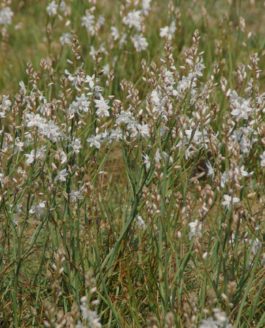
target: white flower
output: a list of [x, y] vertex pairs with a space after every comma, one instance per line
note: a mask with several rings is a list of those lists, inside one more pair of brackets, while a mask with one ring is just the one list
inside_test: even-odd
[[131, 37], [131, 39], [135, 48], [137, 52], [140, 52], [146, 50], [148, 46], [148, 43], [145, 37], [141, 35], [135, 35]]
[[88, 33], [92, 35], [95, 35], [95, 16], [88, 11], [86, 11], [86, 15], [82, 17], [81, 24], [81, 25], [85, 27]]
[[35, 214], [39, 217], [43, 216], [43, 215], [45, 212], [46, 207], [46, 203], [47, 202], [43, 201], [38, 204], [31, 207], [29, 213], [31, 214]]
[[159, 149], [157, 149], [155, 155], [155, 161], [157, 164], [160, 163], [161, 158], [162, 159]]
[[145, 222], [140, 215], [137, 215], [136, 219], [136, 223], [139, 228], [144, 229], [146, 228], [146, 224]]
[[150, 136], [149, 127], [147, 124], [138, 124], [137, 127], [138, 133], [139, 133], [141, 137], [146, 138]]
[[36, 150], [32, 150], [29, 154], [25, 154], [26, 158], [26, 164], [28, 165], [32, 164], [35, 160], [40, 159], [44, 159], [45, 157], [46, 148], [44, 146], [42, 147], [41, 148]]
[[61, 1], [59, 7], [60, 12], [65, 16], [69, 15], [71, 11], [70, 7], [68, 7], [65, 2], [66, 1]]
[[262, 242], [259, 239], [255, 238], [257, 239], [253, 240], [250, 241], [251, 245], [251, 250], [252, 254], [256, 255], [260, 248], [261, 250], [262, 246]]
[[25, 83], [22, 81], [20, 81], [19, 84], [20, 89], [19, 92], [23, 95], [25, 95], [27, 91], [26, 88]]
[[223, 197], [223, 200], [222, 205], [227, 208], [230, 208], [232, 205], [240, 202], [240, 199], [236, 197], [232, 197], [229, 195], [225, 194]]
[[200, 131], [197, 129], [189, 129], [185, 130], [185, 132], [186, 135], [188, 140], [187, 141], [188, 143], [192, 142], [196, 144], [197, 145], [202, 145], [202, 146], [206, 144], [209, 140], [207, 136], [207, 133], [203, 130], [204, 131]]
[[175, 83], [175, 78], [172, 71], [168, 70], [169, 69], [164, 69], [163, 72], [163, 78], [164, 82], [166, 85], [167, 86], [173, 86]]
[[138, 135], [143, 136], [141, 137], [145, 138], [150, 136], [149, 127], [147, 124], [140, 124], [136, 121], [131, 112], [127, 111], [129, 112], [122, 111], [118, 116], [116, 120], [116, 124], [120, 126], [125, 125], [127, 129], [130, 133], [131, 137], [135, 137]]
[[58, 141], [59, 139], [62, 135], [57, 125], [52, 121], [48, 121], [46, 125], [45, 123], [45, 126], [42, 126], [41, 133], [49, 139], [54, 142]]
[[211, 161], [206, 161], [206, 165], [207, 169], [208, 170], [207, 175], [211, 177], [214, 177], [215, 174], [214, 169], [211, 163], [209, 162]]
[[90, 147], [94, 147], [98, 149], [100, 149], [102, 141], [100, 136], [98, 135], [94, 135], [96, 136], [89, 137], [87, 140], [88, 144], [89, 142]]
[[176, 24], [174, 20], [170, 25], [171, 26], [167, 26], [160, 29], [160, 37], [165, 38], [169, 40], [173, 40], [172, 39], [176, 31]]
[[87, 303], [87, 299], [86, 297], [82, 297], [81, 299], [81, 303], [80, 307], [82, 316], [82, 319], [88, 323], [88, 327], [95, 328], [101, 328], [102, 326], [100, 322], [100, 318], [98, 316], [97, 312], [89, 309]]
[[130, 12], [123, 18], [123, 23], [129, 27], [131, 28], [135, 28], [139, 33], [141, 31], [141, 27], [142, 21], [141, 11], [137, 10], [134, 10]]
[[87, 97], [84, 94], [80, 95], [82, 96], [76, 97], [75, 101], [72, 102], [69, 108], [69, 113], [71, 116], [75, 114], [75, 113], [79, 114], [81, 113], [85, 113], [89, 111], [90, 102], [89, 101]]
[[261, 167], [265, 167], [265, 151], [260, 155], [261, 163]]
[[110, 132], [109, 137], [109, 141], [115, 141], [122, 140], [123, 134], [122, 136], [122, 132], [120, 128], [115, 128], [117, 129], [112, 129]]
[[99, 133], [93, 136], [88, 138], [87, 141], [89, 143], [90, 147], [94, 147], [98, 149], [100, 149], [101, 145], [108, 137], [109, 136], [107, 132], [105, 131], [106, 132]]
[[118, 116], [116, 120], [116, 124], [118, 125], [127, 124], [125, 125], [135, 124], [135, 120], [131, 112], [127, 111], [128, 112], [122, 111]]
[[98, 55], [107, 54], [107, 51], [104, 45], [103, 44], [99, 44], [101, 45], [96, 49], [93, 45], [90, 47], [90, 51], [89, 54], [94, 61]]
[[199, 326], [199, 328], [232, 328], [232, 326], [228, 321], [226, 314], [219, 309], [215, 309], [213, 310], [214, 314], [214, 319], [213, 317], [209, 317], [209, 318], [203, 320]]
[[63, 33], [60, 38], [60, 41], [61, 45], [71, 45], [72, 43], [72, 34], [70, 33]]
[[121, 49], [123, 45], [126, 44], [127, 40], [127, 34], [125, 33], [123, 33], [120, 38], [119, 42], [119, 46]]
[[203, 320], [200, 325], [199, 328], [217, 328], [219, 327], [216, 322], [212, 317], [210, 317], [208, 318]]
[[54, 142], [57, 142], [62, 136], [62, 134], [58, 126], [52, 121], [48, 121], [44, 118], [38, 114], [27, 113], [25, 117], [26, 119], [26, 126], [29, 127], [34, 127], [38, 128], [39, 133]]
[[104, 75], [107, 76], [109, 75], [110, 71], [110, 66], [111, 65], [107, 64], [103, 66], [103, 70], [102, 70]]
[[81, 74], [78, 70], [75, 74], [71, 74], [68, 70], [65, 70], [65, 73], [68, 79], [77, 90], [80, 90], [80, 86], [84, 83], [86, 82], [86, 80], [83, 75], [84, 74]]
[[76, 138], [72, 141], [71, 146], [75, 154], [78, 154], [80, 151], [81, 147], [81, 143], [80, 139]]
[[67, 175], [68, 177], [68, 173], [66, 169], [62, 169], [64, 170], [61, 170], [58, 174], [55, 179], [55, 183], [56, 181], [65, 182], [66, 180]]
[[149, 169], [151, 165], [149, 156], [146, 154], [143, 156], [144, 162], [144, 164], [147, 170], [149, 170]]
[[61, 149], [59, 149], [56, 153], [55, 158], [60, 161], [61, 164], [65, 164], [67, 161], [67, 156], [65, 152]]
[[92, 76], [87, 75], [85, 79], [85, 81], [88, 85], [91, 90], [93, 90], [95, 86], [95, 77], [94, 75]]
[[247, 100], [241, 97], [239, 97], [235, 90], [230, 93], [230, 103], [232, 110], [231, 114], [233, 115], [238, 122], [241, 119], [248, 120], [249, 114], [252, 110], [250, 103], [250, 99], [247, 99]]
[[0, 10], [0, 25], [10, 25], [12, 23], [12, 19], [14, 14], [12, 10], [11, 11], [10, 7], [5, 7]]
[[152, 104], [156, 109], [156, 111], [160, 111], [161, 103], [161, 97], [158, 89], [154, 89], [151, 93], [150, 98]]
[[82, 188], [81, 190], [71, 191], [70, 193], [70, 197], [71, 201], [76, 202], [78, 200], [79, 200], [83, 199]]
[[111, 34], [115, 42], [116, 41], [119, 39], [120, 35], [119, 31], [116, 27], [112, 26], [111, 29]]
[[223, 189], [228, 182], [237, 181], [245, 177], [249, 177], [253, 175], [253, 172], [250, 172], [250, 173], [246, 171], [244, 165], [240, 167], [235, 167], [222, 173], [221, 178], [221, 186]]
[[151, 1], [153, 0], [142, 0], [142, 11], [144, 15], [147, 15], [149, 13], [151, 6]]
[[3, 184], [4, 182], [4, 174], [0, 172], [0, 184]]
[[100, 28], [101, 27], [105, 24], [105, 18], [103, 16], [99, 16], [96, 24], [96, 30], [97, 32]]
[[3, 95], [1, 104], [0, 105], [0, 118], [4, 118], [6, 116], [6, 112], [10, 110], [12, 104], [11, 101], [10, 101], [8, 96]]
[[240, 167], [240, 175], [243, 177], [249, 177], [254, 174], [252, 173], [254, 172], [250, 172], [250, 173], [246, 171], [244, 165]]
[[[152, 105], [152, 113], [155, 115], [161, 115], [166, 121], [167, 119], [167, 115], [168, 113], [165, 105], [168, 103], [168, 99], [167, 96], [164, 96], [163, 98], [162, 91], [158, 88], [157, 88], [153, 90], [150, 95], [150, 101]], [[169, 107], [168, 108], [169, 110]]]
[[199, 77], [203, 75], [203, 71], [205, 67], [201, 58], [195, 65], [193, 71], [189, 72], [187, 76], [183, 76], [179, 82], [178, 83], [177, 88], [173, 91], [173, 95], [178, 98], [181, 99], [185, 96], [187, 91], [191, 91], [191, 103], [194, 103], [196, 99], [196, 92], [197, 94], [196, 87], [196, 83]]
[[110, 108], [107, 103], [101, 95], [100, 98], [100, 99], [93, 100], [95, 101], [96, 110], [96, 114], [97, 112], [98, 117], [108, 117], [110, 116], [109, 111]]
[[35, 157], [35, 152], [33, 149], [29, 154], [25, 154], [26, 158], [27, 158], [26, 160], [26, 164], [30, 165], [31, 164], [35, 161], [36, 155]]
[[12, 104], [10, 100], [9, 101], [9, 96], [7, 96], [3, 95], [2, 100], [2, 102], [0, 106], [1, 110], [6, 111], [10, 110]]
[[189, 237], [190, 241], [193, 237], [199, 238], [201, 236], [202, 228], [202, 223], [200, 221], [196, 220], [194, 221], [189, 223], [190, 232], [189, 233]]
[[217, 308], [216, 308], [212, 311], [214, 312], [214, 316], [218, 323], [222, 325], [226, 324], [227, 322], [227, 317], [225, 313], [226, 312], [224, 312]]
[[220, 183], [222, 188], [224, 188], [227, 182], [229, 181], [230, 177], [230, 171], [225, 171], [221, 176], [221, 183]]
[[257, 139], [255, 135], [256, 135], [256, 131], [253, 128], [249, 127], [241, 127], [235, 130], [234, 130], [231, 136], [231, 139], [239, 144], [241, 152], [244, 154], [248, 154], [250, 151], [252, 147], [252, 146]]
[[58, 9], [58, 3], [57, 5], [56, 1], [52, 1], [47, 7], [46, 10], [49, 16], [52, 17], [57, 15]]
[[15, 148], [17, 152], [21, 152], [23, 150], [24, 146], [24, 142], [22, 142], [19, 138], [18, 136], [15, 140]]

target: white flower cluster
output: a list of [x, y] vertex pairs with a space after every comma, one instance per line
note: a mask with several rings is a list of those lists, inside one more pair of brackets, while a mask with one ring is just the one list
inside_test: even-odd
[[199, 77], [200, 77], [204, 74], [203, 73], [205, 66], [203, 63], [202, 59], [199, 59], [191, 72], [189, 72], [187, 76], [183, 76], [179, 82], [178, 83], [176, 88], [173, 92], [173, 95], [177, 97], [179, 99], [183, 99], [188, 91], [190, 91], [191, 95], [191, 101], [192, 105], [195, 102], [196, 98], [196, 83]]
[[60, 171], [59, 172], [55, 178], [55, 182], [59, 181], [60, 182], [65, 182], [68, 175], [68, 173], [67, 169], [64, 169]]
[[249, 99], [245, 99], [241, 97], [239, 97], [236, 91], [232, 91], [230, 94], [230, 103], [232, 110], [231, 114], [232, 114], [233, 117], [235, 117], [236, 121], [242, 120], [248, 120], [250, 114], [253, 110], [251, 106], [250, 101]]
[[151, 9], [151, 4], [152, 0], [142, 0], [142, 11], [144, 15], [148, 15]]
[[25, 116], [25, 122], [27, 127], [32, 128], [37, 128], [40, 135], [47, 138], [53, 142], [55, 142], [59, 141], [59, 139], [63, 137], [63, 134], [60, 130], [58, 126], [51, 120], [47, 120], [39, 114], [27, 113]]
[[[137, 52], [141, 52], [147, 49], [148, 47], [148, 42], [146, 38], [144, 36], [142, 32], [143, 32], [143, 26], [145, 17], [148, 13], [150, 9], [150, 4], [152, 3], [148, 0], [149, 1], [143, 1], [142, 8], [140, 9], [135, 9], [127, 13], [127, 14], [122, 20], [124, 25], [131, 29], [135, 32], [135, 34], [131, 36], [131, 40], [134, 47]], [[112, 29], [113, 36], [116, 41], [119, 37], [119, 33], [118, 31], [115, 27], [114, 29]], [[119, 42], [124, 43], [125, 40], [122, 40]], [[122, 38], [126, 38], [125, 34]]]
[[226, 314], [219, 309], [215, 309], [213, 310], [214, 314], [214, 317], [210, 317], [202, 321], [200, 325], [199, 324], [199, 328], [232, 328], [232, 326], [229, 322], [227, 317]]
[[55, 0], [54, 0], [52, 1], [51, 1], [48, 5], [46, 9], [47, 10], [47, 14], [51, 17], [56, 16], [58, 11], [58, 5]]
[[140, 52], [146, 50], [148, 46], [148, 43], [146, 39], [143, 35], [139, 34], [137, 34], [133, 36], [132, 35], [131, 39], [134, 46], [137, 52]]
[[85, 16], [82, 17], [81, 24], [83, 26], [86, 28], [88, 34], [92, 36], [96, 35], [100, 28], [104, 25], [105, 21], [105, 17], [101, 16], [96, 20], [96, 18], [93, 13], [93, 10], [87, 10]]
[[82, 323], [80, 320], [76, 326], [76, 328], [84, 328], [88, 327], [93, 328], [101, 328], [102, 326], [100, 322], [100, 319], [96, 311], [90, 309], [87, 304], [87, 299], [86, 297], [82, 297], [81, 300], [81, 304], [80, 306], [82, 318]]
[[232, 131], [231, 137], [232, 141], [233, 141], [239, 145], [241, 153], [245, 155], [248, 155], [251, 150], [253, 145], [257, 140], [256, 134], [257, 135], [256, 131], [252, 128], [248, 126], [242, 126]]
[[107, 142], [105, 143], [110, 143], [114, 141], [118, 141], [122, 139], [123, 138], [122, 131], [119, 129], [110, 129], [112, 130], [101, 132], [103, 133], [98, 133], [95, 135], [88, 138], [87, 141], [89, 143], [90, 147], [94, 147], [98, 149], [101, 147], [102, 143]]
[[78, 70], [73, 74], [71, 73], [67, 70], [65, 70], [65, 74], [72, 85], [77, 91], [79, 91], [83, 88], [87, 90], [94, 90], [95, 86], [95, 75], [91, 76], [83, 74], [83, 72]]
[[252, 172], [247, 172], [244, 165], [240, 166], [242, 167], [238, 167], [238, 166], [225, 171], [222, 175], [221, 178], [221, 187], [223, 188], [229, 183], [238, 182], [243, 178], [249, 177], [254, 173]]
[[10, 25], [12, 23], [12, 19], [14, 15], [14, 14], [10, 7], [5, 7], [1, 9], [0, 10], [0, 25]]
[[71, 118], [74, 114], [78, 114], [87, 113], [89, 110], [90, 102], [85, 94], [82, 94], [82, 95], [78, 97], [78, 95], [75, 100], [70, 104], [68, 112], [69, 112]]
[[116, 120], [116, 124], [120, 127], [125, 127], [125, 129], [129, 134], [131, 138], [136, 138], [134, 137], [140, 136], [144, 138], [149, 138], [150, 134], [149, 128], [147, 124], [142, 124], [137, 122], [133, 115], [130, 111], [124, 112], [126, 111], [122, 111], [117, 117]]
[[70, 45], [72, 44], [72, 40], [73, 38], [71, 33], [65, 32], [67, 33], [63, 33], [60, 38], [60, 42], [62, 46], [66, 45]]
[[25, 154], [26, 158], [26, 164], [30, 165], [31, 164], [36, 160], [40, 159], [41, 160], [45, 158], [46, 151], [46, 147], [44, 146], [36, 150], [32, 150], [29, 154]]
[[134, 10], [130, 12], [123, 18], [123, 23], [130, 28], [134, 28], [136, 31], [140, 32], [142, 29], [142, 24], [143, 20], [142, 11], [140, 10]]
[[238, 197], [234, 197], [227, 194], [226, 193], [223, 197], [223, 201], [222, 204], [225, 208], [229, 209], [234, 205], [240, 202], [240, 199]]
[[189, 233], [189, 238], [190, 240], [194, 238], [198, 238], [202, 236], [202, 223], [197, 220], [194, 221], [189, 223], [190, 232]]
[[46, 210], [46, 202], [44, 201], [42, 201], [36, 205], [33, 205], [30, 209], [29, 213], [31, 214], [35, 214], [38, 218], [41, 218], [44, 214]]
[[48, 16], [53, 17], [57, 16], [60, 13], [66, 16], [67, 15], [69, 14], [69, 8], [63, 0], [58, 2], [54, 0], [52, 0], [48, 5], [46, 8], [46, 9]]
[[160, 37], [163, 38], [167, 39], [168, 40], [172, 40], [176, 31], [176, 22], [174, 21], [173, 20], [169, 26], [166, 26], [160, 29]]
[[11, 109], [11, 105], [12, 105], [11, 101], [10, 101], [8, 96], [3, 95], [2, 100], [0, 104], [0, 119], [5, 117], [6, 116], [6, 112], [7, 112]]
[[102, 96], [101, 94], [100, 97], [101, 98], [94, 100], [96, 109], [97, 116], [100, 117], [109, 117], [110, 115], [109, 111], [110, 107], [107, 103]]

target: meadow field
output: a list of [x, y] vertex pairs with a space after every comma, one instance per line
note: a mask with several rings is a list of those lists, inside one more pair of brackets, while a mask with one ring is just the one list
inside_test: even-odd
[[265, 328], [265, 2], [261, 0], [0, 0], [0, 328], [50, 327], [57, 328]]

